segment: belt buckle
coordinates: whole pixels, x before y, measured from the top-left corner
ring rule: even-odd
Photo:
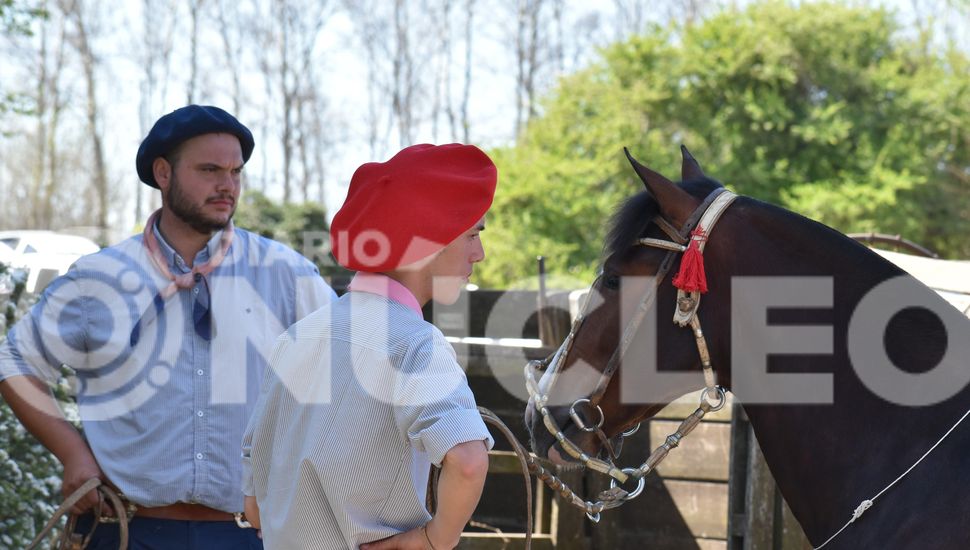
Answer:
[[[128,523],[131,523],[131,519],[135,517],[135,514],[138,510],[138,505],[127,499],[123,493],[119,492],[118,497],[125,506],[125,511]],[[114,516],[108,516],[98,513],[98,523],[122,523],[116,509]],[[101,493],[97,493],[100,503],[105,502],[101,498]],[[102,503],[99,507],[103,509],[104,505]]]
[[[125,499],[124,496],[119,493],[119,497],[121,497],[124,503],[127,521],[129,524],[137,511],[137,505]],[[113,524],[120,523],[120,518],[117,513],[112,516],[106,516],[99,513],[98,522],[108,524]]]

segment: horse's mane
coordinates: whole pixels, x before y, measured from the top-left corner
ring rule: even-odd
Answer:
[[[854,240],[848,238],[836,230],[794,212],[748,197],[740,197],[735,208],[745,208],[754,207],[772,217],[778,223],[789,228],[800,227],[791,235],[803,235],[813,243],[813,249],[826,256],[820,263],[848,256],[852,257],[854,264],[853,272],[857,273],[862,263],[879,274],[880,280],[901,273],[901,269]],[[629,198],[619,205],[610,221],[604,248],[604,258],[626,250],[633,246],[638,239],[644,236],[653,218],[659,214],[659,206],[654,198],[648,191],[644,190]],[[713,179],[705,177],[679,183],[681,188],[698,199],[702,199],[722,184]],[[825,246],[819,246],[823,241]]]
[[[642,191],[622,202],[613,215],[610,222],[604,249],[605,258],[630,248],[636,240],[642,237],[651,221],[659,212],[659,207],[653,196],[647,191]],[[721,184],[710,178],[702,178],[681,183],[681,187],[693,196],[702,199]]]

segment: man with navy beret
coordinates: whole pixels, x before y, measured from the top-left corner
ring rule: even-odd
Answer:
[[[267,379],[243,440],[244,490],[250,519],[260,522],[267,549],[324,548],[332,550],[454,549],[480,498],[488,466],[487,451],[493,444],[453,348],[438,329],[423,319],[421,307],[430,301],[452,305],[485,252],[480,238],[497,183],[497,169],[487,155],[475,146],[462,144],[408,146],[387,161],[362,164],[351,179],[347,197],[331,224],[331,245],[338,263],[357,272],[344,297],[304,318],[282,336],[270,362],[275,376]],[[430,464],[441,466],[434,517],[424,507]]]
[[[244,528],[240,444],[276,337],[290,325],[336,298],[310,262],[285,246],[233,226],[232,219],[240,194],[242,169],[254,150],[253,134],[233,116],[216,106],[188,105],[160,118],[140,145],[136,158],[137,174],[143,183],[160,190],[162,207],[147,219],[143,233],[77,261],[67,274],[52,283],[29,315],[13,327],[0,347],[0,392],[26,428],[54,453],[64,467],[62,491],[66,497],[93,477],[123,493],[134,515],[129,525],[131,549],[181,549],[262,548],[256,529]],[[92,515],[99,494],[92,490],[75,507],[79,533],[87,533],[97,521],[89,548],[118,548],[119,528]],[[57,381],[64,365],[74,370],[78,381],[78,407],[83,435],[61,414],[47,386]]]

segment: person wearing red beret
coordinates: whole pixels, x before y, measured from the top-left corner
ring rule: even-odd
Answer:
[[[387,161],[362,164],[352,176],[347,198],[331,223],[331,244],[336,260],[357,273],[342,298],[306,317],[281,336],[271,362],[275,376],[267,379],[243,440],[244,480],[248,517],[260,523],[266,548],[391,549],[444,550],[454,548],[480,497],[488,465],[487,451],[493,444],[451,345],[437,328],[423,319],[422,308],[428,301],[454,304],[476,265],[486,257],[480,237],[497,182],[497,169],[487,155],[473,145],[419,145],[406,148]],[[424,507],[430,464],[441,466],[434,518]]]

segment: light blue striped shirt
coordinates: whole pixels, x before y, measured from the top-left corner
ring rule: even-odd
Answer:
[[[204,280],[170,298],[158,316],[141,326],[133,340],[132,329],[168,281],[154,268],[138,236],[78,260],[66,275],[52,282],[30,313],[10,330],[7,341],[0,345],[0,380],[19,374],[36,376],[50,382],[57,380],[59,364],[69,365],[77,372],[79,411],[88,442],[103,472],[130,500],[146,507],[189,501],[230,512],[242,511],[242,470],[239,449],[246,424],[256,401],[268,357],[279,334],[293,323],[336,298],[313,265],[288,247],[238,228],[225,260]],[[210,301],[213,335],[208,341],[196,333],[192,312],[200,293]],[[191,271],[155,229],[157,237],[173,274]],[[198,254],[193,262],[206,262],[219,246],[221,231]]]
[[[271,369],[243,442],[245,493],[257,497],[266,549],[318,548],[323,549],[357,549],[359,545],[417,527],[432,519],[424,507],[430,464],[440,464],[448,450],[460,443],[482,439],[490,447],[494,444],[482,420],[453,349],[441,332],[410,308],[379,294],[352,290],[331,305],[312,313],[282,336],[271,360]]]

